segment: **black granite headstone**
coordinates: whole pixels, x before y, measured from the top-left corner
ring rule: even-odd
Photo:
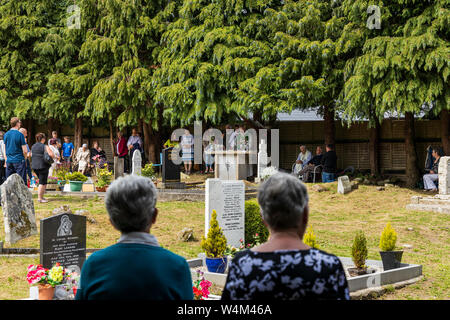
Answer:
[[[172,152],[173,148],[163,149],[162,177],[162,181],[163,183],[170,182],[179,182],[181,181],[180,170],[180,166],[175,164],[172,160]]]
[[[86,259],[86,217],[81,215],[77,215],[66,213],[61,214],[40,220],[40,262],[44,268],[51,268],[54,264],[58,262],[65,268],[76,266],[81,270],[82,266]]]

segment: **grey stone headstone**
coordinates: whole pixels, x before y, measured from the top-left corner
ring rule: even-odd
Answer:
[[[338,178],[338,187],[337,189],[338,193],[342,194],[346,194],[350,192],[352,189],[350,181],[348,176],[342,176]]]
[[[114,157],[114,179],[118,179],[120,177],[124,175],[124,158]]]
[[[135,175],[141,175],[142,171],[142,158],[141,153],[139,150],[135,150],[133,154],[132,161],[132,174]]]
[[[28,237],[37,234],[37,230],[34,205],[31,193],[25,185],[22,178],[17,174],[13,174],[0,186],[1,194],[1,201],[4,220],[5,232],[5,241],[9,244],[13,244],[20,240]]]
[[[450,156],[445,156],[447,157],[441,157],[439,161],[438,175],[439,183],[439,194],[442,195],[450,195]]]
[[[78,272],[81,270],[83,264],[86,259],[86,217],[81,215],[76,215],[68,213],[61,214],[40,220],[40,262],[45,268],[49,268],[58,262],[63,266],[74,270]]]
[[[205,238],[209,230],[209,225],[213,209],[217,212],[217,218],[219,225],[222,229],[227,240],[227,244],[238,248],[240,245],[240,239],[245,240],[245,186],[243,181],[226,181],[218,179],[207,179],[206,183],[205,198]]]

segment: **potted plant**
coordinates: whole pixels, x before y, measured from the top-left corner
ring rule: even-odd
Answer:
[[[384,270],[388,270],[398,268],[401,266],[401,262],[403,251],[399,250],[395,251],[397,237],[397,233],[395,231],[389,222],[384,229],[381,235],[380,242],[380,250],[381,248],[380,254],[382,261]]]
[[[74,172],[66,175],[66,180],[68,180],[70,184],[70,191],[74,192],[78,192],[82,190],[82,187],[83,183],[87,181],[87,177],[82,174],[83,173],[78,172]]]
[[[224,255],[226,250],[227,242],[222,230],[219,226],[217,219],[217,214],[215,210],[213,210],[210,223],[210,227],[206,238],[202,235],[201,248],[205,251],[206,255],[206,265],[209,272],[224,273],[227,265],[227,259]]]
[[[28,267],[27,278],[28,283],[32,285],[38,284],[39,296],[39,300],[52,300],[54,296],[55,286],[63,284],[66,278],[66,272],[64,268],[57,262],[51,269],[47,269],[42,267],[42,265],[31,265]]]
[[[109,171],[108,168],[105,167],[105,168],[98,170],[98,174],[97,178],[96,189],[98,192],[106,192],[107,188],[111,182],[112,176],[112,172]]]
[[[363,231],[359,231],[356,235],[354,239],[351,251],[353,261],[356,268],[348,268],[349,273],[353,276],[367,274],[367,267],[365,264],[368,254],[367,245],[367,241]]]
[[[65,167],[63,166],[61,166],[56,169],[56,176],[58,180],[58,186],[59,184],[60,188],[63,188],[67,181],[66,180],[66,175],[69,174],[69,170]]]

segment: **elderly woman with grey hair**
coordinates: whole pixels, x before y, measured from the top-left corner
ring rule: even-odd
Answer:
[[[307,190],[304,184],[292,175],[281,173],[277,173],[264,182],[260,188],[258,196],[263,221],[270,231],[270,237],[267,242],[248,250],[238,252],[230,264],[226,283],[222,296],[222,300],[250,300],[273,299],[289,300],[312,299],[349,299],[349,290],[344,270],[340,261],[337,257],[320,250],[312,248],[303,243],[302,239],[307,225],[309,212]]]
[[[192,280],[189,267],[185,259],[159,246],[157,238],[149,233],[156,220],[158,213],[156,208],[157,192],[153,183],[150,179],[134,175],[130,175],[114,181],[108,189],[105,201],[111,224],[122,233],[118,243],[94,253],[87,259],[82,268],[80,283],[76,296],[76,300],[193,300]]]

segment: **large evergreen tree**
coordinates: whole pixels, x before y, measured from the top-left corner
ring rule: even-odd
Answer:
[[[420,112],[425,104],[433,104],[435,114],[449,109],[450,103],[449,80],[450,68],[449,23],[449,2],[445,0],[439,0],[427,2],[399,0],[390,2],[372,1],[381,8],[381,29],[375,30],[376,36],[368,37],[360,29],[366,24],[367,14],[363,7],[367,6],[367,1],[353,1],[347,0],[345,5],[354,27],[351,31],[354,37],[362,39],[364,43],[361,54],[351,66],[351,75],[346,82],[345,98],[347,114],[354,116],[361,113],[361,107],[375,106],[374,111],[378,118],[382,118],[386,112],[394,112],[405,115],[405,144],[407,156],[406,170],[407,182],[408,186],[414,186],[419,177],[414,139],[414,115]]]

